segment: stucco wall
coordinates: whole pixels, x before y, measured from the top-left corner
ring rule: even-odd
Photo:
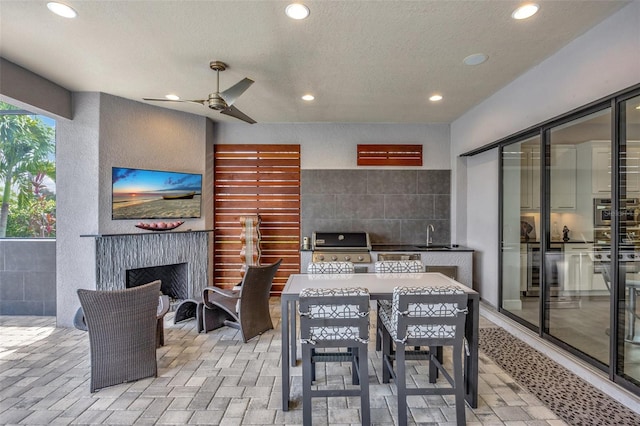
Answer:
[[[498,191],[497,172],[499,164],[496,150],[468,159],[457,158],[460,154],[504,137],[640,82],[640,1],[636,0],[524,74],[451,124],[451,150],[453,169],[454,192],[452,196],[455,228],[452,237],[478,250],[475,278],[483,299],[496,306],[498,302],[497,275],[498,247]]]
[[[249,126],[242,123],[225,123],[216,126],[215,138],[216,144],[301,144],[301,169],[356,169],[369,170],[377,168],[391,169],[387,167],[360,167],[356,166],[357,152],[357,144],[423,144],[423,166],[412,168],[431,169],[450,169],[449,130],[449,123],[425,124],[365,123],[304,123],[256,124]],[[403,170],[412,169],[404,166]]]
[[[182,171],[204,174],[203,188],[211,188],[212,164],[204,159],[211,151],[212,124],[206,118],[144,104],[101,93],[74,93],[75,115],[72,121],[58,122],[57,133],[58,154],[57,159],[59,188],[64,188],[58,196],[58,246],[58,259],[57,286],[58,290],[57,321],[58,326],[72,326],[73,316],[79,305],[76,293],[77,288],[95,288],[96,281],[95,262],[95,240],[80,235],[146,232],[134,227],[135,220],[111,220],[111,170],[113,166]],[[202,206],[203,218],[186,221],[182,226],[197,229],[212,228],[212,200],[205,200]]]

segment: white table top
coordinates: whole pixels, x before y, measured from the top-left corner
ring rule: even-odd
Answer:
[[[393,288],[398,286],[417,287],[427,287],[454,286],[460,288],[469,294],[478,294],[474,290],[440,273],[430,272],[431,273],[365,273],[343,274],[291,274],[281,294],[283,298],[297,297],[304,288],[349,288],[358,287],[367,288],[372,297],[388,298],[393,293]]]

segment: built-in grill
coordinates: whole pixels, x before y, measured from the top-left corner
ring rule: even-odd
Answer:
[[[335,261],[347,261],[355,263],[371,263],[371,246],[368,233],[364,232],[314,232],[312,236],[312,262]]]

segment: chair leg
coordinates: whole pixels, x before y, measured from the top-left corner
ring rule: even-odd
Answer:
[[[363,426],[371,424],[370,415],[369,386],[368,369],[368,349],[366,344],[362,344],[358,353],[359,369],[359,380],[361,396],[361,418]]]
[[[204,306],[202,310],[202,327],[204,332],[206,333],[209,331],[226,326],[225,321],[230,319],[229,315],[225,312],[220,309],[211,309]]]
[[[406,373],[405,368],[406,364],[405,357],[405,346],[400,344],[396,346],[396,350],[395,357],[396,355],[395,370],[396,368],[395,382],[397,390],[398,412],[398,426],[406,426],[408,421],[407,405],[406,378]]]
[[[434,356],[442,365],[443,361],[443,350],[442,346],[429,346],[429,357]],[[429,383],[436,383],[439,373],[439,371],[435,363],[431,362],[429,364]]]
[[[197,332],[200,333],[204,330],[204,303],[200,302],[197,305],[196,310],[196,314]]]
[[[303,426],[312,426],[312,398],[311,394],[312,378],[312,373],[315,368],[312,361],[313,349],[303,344],[302,351],[302,364],[303,384],[302,388],[303,410]]]
[[[376,329],[376,340],[375,345],[376,343],[375,349],[377,352],[381,350],[382,346],[383,331],[382,328],[383,327],[382,322],[379,315],[380,307],[378,306],[377,314]]]
[[[358,347],[354,347],[347,350],[352,353],[352,369],[351,367],[352,375],[352,385],[360,385],[359,360],[360,356]]]
[[[382,333],[382,383],[389,383],[391,376],[390,368],[392,368],[393,362],[391,358],[392,347],[392,342],[391,337],[387,330],[383,328]]]
[[[465,405],[465,393],[463,369],[462,350],[463,345],[459,343],[453,346],[452,357],[453,355],[453,362],[455,390],[456,416],[457,426],[463,426],[466,424]]]
[[[164,317],[162,317],[157,319],[156,334],[156,346],[157,348],[163,346],[164,346],[165,342],[164,335]]]

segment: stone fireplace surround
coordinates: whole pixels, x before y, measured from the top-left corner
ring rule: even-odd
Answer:
[[[96,235],[96,290],[118,290],[126,288],[128,271],[144,268],[154,268],[167,265],[186,264],[186,298],[197,298],[208,284],[207,276],[208,266],[209,236],[210,231],[202,231],[137,233],[130,234]]]

